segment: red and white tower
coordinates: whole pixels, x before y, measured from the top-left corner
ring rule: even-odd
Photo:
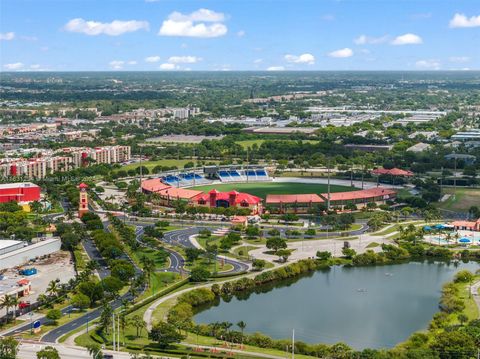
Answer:
[[[83,215],[89,211],[88,206],[88,195],[87,191],[88,185],[84,184],[86,183],[81,183],[78,188],[80,189],[79,200],[79,204],[78,215],[80,219]]]

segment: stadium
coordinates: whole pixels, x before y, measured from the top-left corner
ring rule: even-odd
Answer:
[[[156,193],[160,205],[172,208],[177,201],[183,201],[191,206],[202,207],[238,207],[251,209],[251,214],[260,214],[264,209],[272,213],[296,213],[300,214],[309,213],[312,208],[319,205],[340,211],[362,209],[372,202],[379,205],[392,201],[396,198],[396,191],[390,188],[376,186],[362,189],[347,185],[332,184],[328,186],[325,179],[320,179],[315,183],[310,182],[306,183],[298,179],[276,179],[269,174],[269,170],[262,166],[237,166],[208,166],[182,170],[175,170],[162,173],[158,176],[142,181],[142,191],[147,194]]]

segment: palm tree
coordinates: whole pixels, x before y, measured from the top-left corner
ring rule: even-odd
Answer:
[[[151,278],[152,274],[155,269],[155,264],[154,260],[143,255],[140,259],[141,265],[145,273],[145,274],[149,288],[151,287]]]
[[[92,358],[95,359],[98,357],[102,357],[101,352],[101,348],[99,344],[93,343],[95,344],[91,344],[87,345],[87,349]]]
[[[52,297],[57,295],[59,291],[59,288],[56,280],[51,280],[53,281],[50,281],[47,287],[46,292],[49,293],[50,297],[51,295]]]
[[[15,321],[16,317],[16,313],[17,307],[19,304],[20,303],[17,296],[15,295],[11,295],[10,298],[10,304],[13,308],[13,321]]]
[[[136,337],[138,338],[141,333],[142,329],[145,328],[146,324],[142,317],[139,315],[134,315],[131,319],[131,320],[132,325],[136,328]]]
[[[237,324],[238,328],[239,327],[241,331],[241,347],[243,350],[243,345],[244,331],[247,325],[246,324],[244,321],[239,321]]]
[[[9,295],[5,295],[0,301],[0,307],[1,309],[6,308],[6,311],[7,319],[8,321],[9,311],[10,307],[12,307],[11,300],[10,296]]]

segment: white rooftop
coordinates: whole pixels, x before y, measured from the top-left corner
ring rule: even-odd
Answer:
[[[0,250],[3,249],[16,245],[20,244],[23,242],[16,240],[0,240]]]
[[[31,182],[20,182],[18,183],[14,183],[0,184],[0,189],[17,188],[35,187],[39,187],[37,185]]]

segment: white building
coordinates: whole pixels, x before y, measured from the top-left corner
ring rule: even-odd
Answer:
[[[23,265],[35,258],[54,253],[60,250],[61,246],[61,241],[59,237],[52,237],[30,245],[25,245],[25,242],[9,240],[0,240],[0,270]]]

